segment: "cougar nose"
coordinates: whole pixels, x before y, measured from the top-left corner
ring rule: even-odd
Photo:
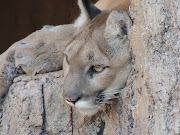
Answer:
[[[73,93],[69,92],[64,92],[63,94],[63,98],[69,103],[71,104],[69,105],[75,105],[75,104],[82,96],[82,94],[77,92],[78,93],[72,92]]]
[[[73,104],[74,106],[75,104],[80,98],[80,97],[76,99],[69,98],[71,99],[67,99],[65,100]]]

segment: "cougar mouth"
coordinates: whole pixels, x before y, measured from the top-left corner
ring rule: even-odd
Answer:
[[[89,116],[93,115],[98,112],[98,111],[101,107],[101,105],[96,103],[95,100],[95,98],[90,98],[86,100],[84,99],[80,99],[76,102],[72,103],[74,102],[70,102],[66,100],[65,100],[67,104],[69,104],[71,106],[75,107],[82,115],[86,115]]]
[[[69,104],[71,106],[75,106],[75,104],[66,100],[65,100],[67,104]]]
[[[74,103],[69,102],[66,100],[67,103],[72,106],[75,106],[76,108],[81,114],[91,116],[89,115],[93,115],[98,112],[101,107],[105,104],[109,104],[110,100],[117,98],[119,98],[119,94],[120,90],[106,90],[99,92],[94,98],[90,98],[87,100],[81,99]]]

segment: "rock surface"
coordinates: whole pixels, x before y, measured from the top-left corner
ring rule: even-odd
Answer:
[[[134,21],[131,33],[131,43],[132,51],[135,62],[133,66],[134,68],[134,76],[133,87],[135,102],[135,107],[133,112],[134,124],[134,130],[133,134],[140,135],[145,135],[149,134],[158,135],[180,135],[180,1],[178,0],[133,0],[131,7],[131,16]]]
[[[3,113],[2,126],[2,135],[38,135],[44,133],[52,134],[54,135],[60,133],[67,134],[71,133],[70,108],[64,104],[63,100],[59,97],[62,89],[62,80],[63,76],[61,72],[56,72],[58,73],[54,73],[43,75],[39,75],[32,77],[21,76],[15,79],[14,83],[11,87],[7,97],[4,103]]]
[[[63,76],[62,71],[50,73],[33,77],[23,75],[18,77],[14,81],[14,83],[11,87],[7,97],[4,102],[2,124],[1,131],[0,131],[2,135],[38,135],[42,134],[55,135],[72,135],[70,134],[79,135],[94,135],[98,134],[99,135],[104,134],[108,135],[112,133],[116,135],[127,132],[128,134],[128,128],[132,126],[132,118],[131,109],[129,105],[131,103],[125,98],[129,98],[132,94],[130,88],[128,88],[121,93],[124,98],[120,98],[115,102],[110,105],[106,105],[96,116],[90,117],[85,117],[80,115],[76,110],[77,109],[72,108],[64,102],[61,95],[62,89]]]

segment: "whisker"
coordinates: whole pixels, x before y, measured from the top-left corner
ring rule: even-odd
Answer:
[[[116,99],[120,97],[118,96],[121,90],[119,89],[115,89],[117,90],[110,90],[104,91],[98,94],[96,98],[96,101],[100,104],[110,104],[109,100],[114,99]]]
[[[105,100],[116,99],[114,98],[119,98],[119,96],[111,96],[113,97],[109,97],[105,98]]]
[[[106,95],[107,94],[117,94],[121,91],[119,90],[115,90],[111,91],[106,91],[102,92]]]
[[[104,102],[98,102],[101,104],[111,104],[107,101],[102,101]]]

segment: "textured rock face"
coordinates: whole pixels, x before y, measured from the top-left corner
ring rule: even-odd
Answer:
[[[180,9],[180,0],[144,0],[140,1],[136,0],[132,1],[131,16],[134,21],[134,25],[131,32],[131,45],[135,61],[134,68],[134,76],[135,78],[133,82],[135,95],[134,94],[135,102],[135,107],[133,112],[134,120],[134,134],[140,135],[147,134],[160,135],[164,134],[169,135],[176,135],[180,134],[180,67]]]
[[[71,115],[70,107],[64,103],[61,97],[62,85],[62,81],[63,77],[62,72],[57,72],[49,74],[43,75],[38,75],[35,77],[20,76],[14,80],[14,84],[11,87],[7,97],[4,103],[3,113],[2,126],[2,130],[1,128],[2,135],[38,135],[44,133],[53,134],[51,135],[62,134],[71,134]]]
[[[14,83],[11,87],[7,97],[4,103],[3,111],[2,126],[0,132],[3,135],[38,135],[42,134],[55,135],[69,135],[73,134],[78,135],[93,135],[97,134],[99,135],[104,134],[108,135],[112,133],[116,135],[128,132],[128,128],[132,126],[132,117],[129,104],[131,104],[126,98],[132,96],[130,88],[128,88],[121,93],[122,98],[120,98],[115,102],[110,105],[106,105],[96,116],[90,117],[85,117],[80,115],[76,110],[77,109],[72,108],[64,102],[61,95],[63,78],[62,71],[51,73],[42,75],[38,75],[34,77],[25,76],[25,75],[19,77],[14,80]],[[126,121],[126,123],[123,122]]]
[[[75,109],[65,104],[61,97],[63,78],[61,71],[42,75],[38,75],[34,77],[22,76],[15,79],[13,84],[4,103],[3,116],[0,131],[2,135],[37,135],[41,134],[56,135],[112,135],[180,135],[180,60],[180,0],[158,0],[154,1],[150,0],[133,0],[131,7],[130,14],[134,22],[131,32],[132,64],[132,70],[125,89],[122,90],[118,99],[110,104],[105,106],[96,116],[90,117],[83,117]]]

